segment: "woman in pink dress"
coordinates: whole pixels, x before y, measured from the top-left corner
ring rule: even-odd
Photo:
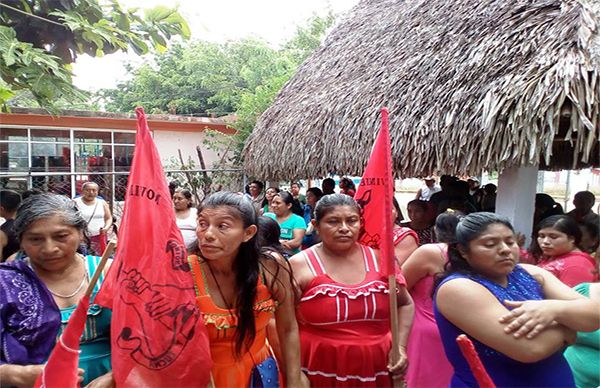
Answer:
[[[404,285],[404,280],[398,273],[398,306],[395,312],[399,316],[400,360],[392,366],[389,361],[391,349],[390,315],[387,277],[381,274],[379,259],[372,249],[357,243],[360,229],[360,213],[357,203],[349,196],[341,194],[331,194],[323,197],[317,204],[313,223],[323,241],[294,256],[290,260],[300,296],[297,312],[300,331],[302,371],[308,376],[312,387],[363,386],[391,386],[393,378],[401,378],[404,374],[407,364],[405,348],[413,317],[413,304]]]
[[[439,387],[448,386],[452,377],[453,369],[446,357],[443,346],[433,312],[432,291],[434,278],[436,274],[443,272],[447,259],[448,244],[453,241],[456,227],[462,214],[450,211],[446,211],[438,216],[435,223],[435,233],[438,243],[423,245],[413,252],[402,266],[402,272],[405,277],[407,286],[415,305],[415,316],[412,330],[409,337],[407,352],[410,362],[408,368],[406,379],[408,387]]]
[[[538,257],[538,266],[550,272],[569,287],[573,287],[581,283],[598,281],[598,274],[594,258],[587,253],[580,250],[579,245],[582,235],[581,230],[575,220],[567,216],[556,215],[544,219],[537,225],[535,234],[536,238],[533,242],[530,250],[534,257]]]

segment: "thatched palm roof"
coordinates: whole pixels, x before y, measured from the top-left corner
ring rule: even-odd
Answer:
[[[500,171],[506,167],[540,163],[541,168],[577,168],[600,165],[598,145],[600,118],[599,28],[597,15],[580,0],[363,0],[330,34],[323,45],[300,68],[279,94],[275,102],[260,118],[245,148],[245,167],[254,175],[267,178],[317,177],[332,172],[361,175],[379,127],[379,108],[384,105],[389,107],[395,173],[400,176],[420,176],[433,173],[477,174],[484,169]]]

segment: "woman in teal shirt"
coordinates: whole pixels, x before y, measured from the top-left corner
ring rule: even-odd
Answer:
[[[287,249],[293,252],[294,254],[300,252],[300,248],[307,226],[303,217],[295,213],[299,211],[303,215],[302,209],[295,201],[292,195],[286,191],[281,191],[274,196],[271,202],[271,207],[272,213],[263,214],[266,216],[276,220],[279,225],[281,230],[280,239],[282,245]]]
[[[575,378],[576,387],[600,387],[600,329],[593,332],[578,332],[576,342],[565,350],[564,355],[568,362]],[[600,299],[600,284],[596,283],[581,283],[572,289],[587,297],[595,300]]]

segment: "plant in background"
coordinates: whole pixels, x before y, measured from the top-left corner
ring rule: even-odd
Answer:
[[[165,52],[168,41],[176,35],[188,39],[190,32],[188,25],[176,9],[160,6],[140,12],[137,8],[124,10],[116,0],[105,1],[95,0],[4,0],[0,4],[0,106],[7,110],[7,103],[21,90],[28,90],[41,107],[56,111],[55,102],[61,99],[79,101],[85,100],[87,96],[73,85],[70,65],[81,54],[100,56],[131,48],[139,55],[148,53],[152,48],[159,52]]]
[[[135,68],[129,67],[128,72],[134,76],[118,84],[116,88],[103,90],[98,93],[104,100],[107,110],[117,112],[132,112],[138,104],[144,106],[147,111],[202,116],[216,116],[235,115],[235,119],[230,125],[237,130],[237,135],[226,137],[223,146],[228,151],[218,167],[240,166],[242,149],[258,118],[274,100],[279,91],[295,72],[298,67],[319,45],[327,30],[335,21],[334,15],[330,13],[324,17],[313,16],[303,27],[298,28],[295,35],[281,48],[273,48],[260,39],[248,38],[220,44],[202,41],[173,45],[167,52],[154,55],[151,62]],[[207,139],[208,146],[215,140]]]

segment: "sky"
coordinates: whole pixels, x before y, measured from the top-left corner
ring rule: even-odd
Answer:
[[[337,14],[347,13],[359,0],[189,0],[179,0],[179,10],[189,23],[193,39],[223,42],[250,36],[261,38],[274,46],[283,43],[295,33],[297,26],[301,25],[314,15],[324,15],[330,10]],[[100,58],[95,58],[84,55],[79,56],[73,67],[75,85],[83,89],[93,91],[104,88],[115,87],[118,81],[127,78],[123,65],[127,62],[142,63],[145,59],[132,53],[123,53],[119,52]],[[144,8],[160,5],[173,6],[174,2],[167,0],[120,0],[125,7],[140,7]]]

